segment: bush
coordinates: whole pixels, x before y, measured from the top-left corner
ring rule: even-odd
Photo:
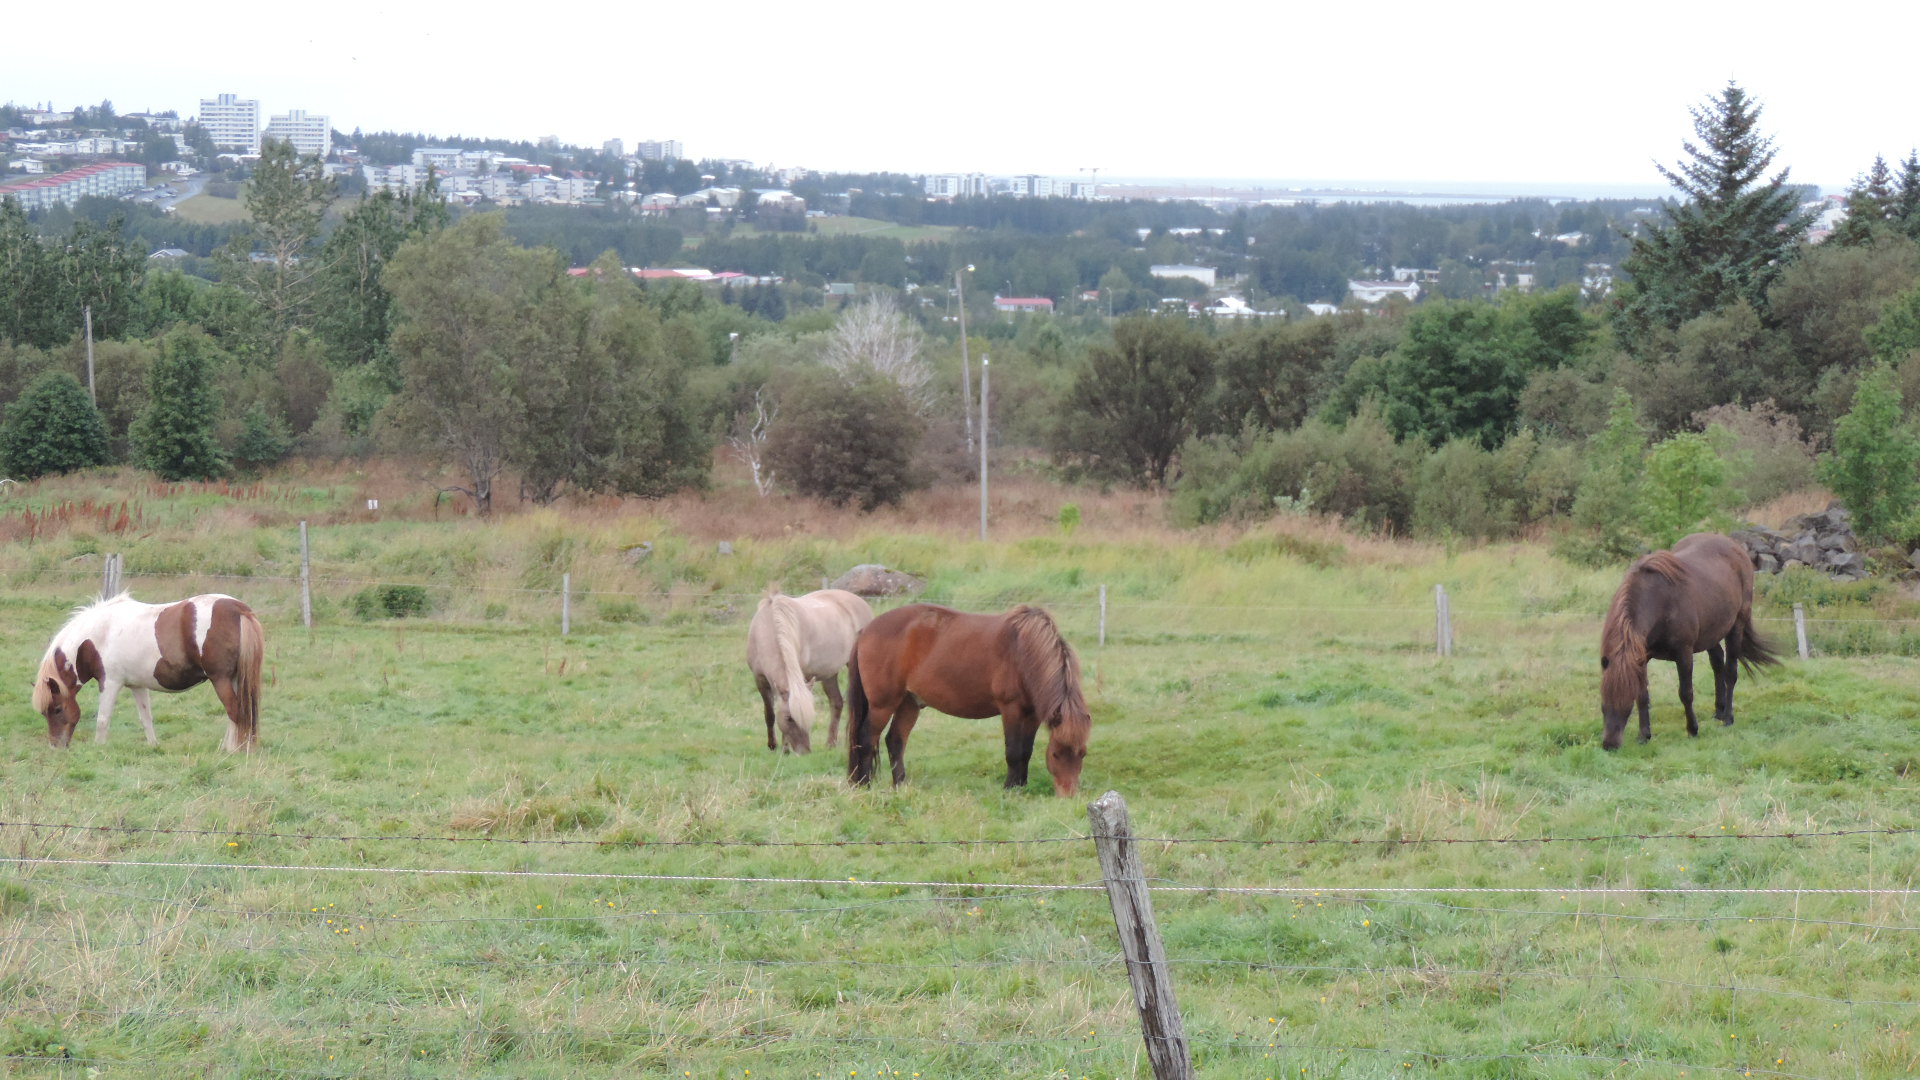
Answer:
[[[1723,509],[1731,494],[1726,483],[1726,467],[1708,434],[1683,431],[1654,446],[1646,458],[1642,494],[1642,524],[1651,541],[1664,549],[1702,525],[1710,516]]]
[[[355,595],[352,602],[353,614],[362,619],[418,617],[428,612],[428,592],[423,586],[391,584],[367,587]]]
[[[274,465],[285,459],[291,451],[294,441],[286,423],[277,416],[270,416],[262,403],[256,402],[244,416],[242,431],[235,443],[233,457],[236,462],[246,469],[258,469]]]
[[[920,421],[906,392],[894,381],[871,372],[857,373],[850,382],[836,377],[818,377],[801,382],[784,393],[777,420],[768,435],[764,455],[775,476],[801,494],[821,498],[839,507],[852,502],[864,511],[899,502],[918,484],[911,465],[920,434]]]
[[[148,370],[148,402],[130,431],[135,463],[169,481],[208,479],[225,473],[228,464],[212,432],[219,413],[219,396],[213,382],[219,349],[205,333],[195,328],[182,328],[169,333]]]
[[[1412,511],[1410,478],[1424,453],[1422,447],[1397,443],[1376,411],[1364,410],[1339,427],[1315,417],[1292,431],[1225,439],[1190,440],[1181,453],[1183,473],[1174,493],[1174,519],[1190,525],[1225,519],[1261,520],[1281,509],[1297,509],[1339,515],[1363,527],[1406,529]]]
[[[15,479],[30,479],[108,463],[110,456],[108,438],[102,417],[76,379],[65,371],[44,371],[6,411],[6,425],[0,432],[0,468]]]
[[[1901,419],[1901,405],[1892,367],[1879,363],[1857,382],[1852,408],[1836,427],[1832,452],[1821,458],[1816,469],[1820,478],[1852,512],[1855,530],[1869,540],[1887,537],[1913,515],[1920,498],[1920,440]]]
[[[1779,496],[1814,487],[1814,451],[1811,441],[1804,436],[1798,418],[1784,412],[1770,399],[1751,406],[1725,404],[1694,413],[1691,423],[1704,430],[1720,429],[1726,433],[1724,455],[1728,463],[1728,482],[1749,505],[1767,502]]]

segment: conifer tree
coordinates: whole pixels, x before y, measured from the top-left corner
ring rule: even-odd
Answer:
[[[1686,321],[1744,299],[1765,316],[1768,290],[1791,261],[1814,216],[1798,208],[1798,194],[1787,186],[1788,168],[1766,177],[1776,155],[1772,140],[1758,131],[1762,107],[1731,81],[1722,92],[1691,112],[1699,141],[1682,144],[1688,158],[1671,169],[1659,165],[1660,173],[1683,194],[1684,202],[1668,208],[1668,222],[1633,240],[1633,249],[1621,267],[1632,279],[1623,290],[1618,327],[1629,349],[1643,344],[1648,333],[1659,328],[1674,329]]]
[[[213,434],[219,411],[219,397],[215,383],[217,348],[198,328],[182,327],[168,334],[148,371],[148,403],[130,430],[134,463],[166,480],[206,479],[223,474],[227,468],[225,456]]]

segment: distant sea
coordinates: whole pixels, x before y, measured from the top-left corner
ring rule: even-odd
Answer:
[[[1152,177],[1102,176],[1099,182],[1103,189],[1122,187],[1148,190],[1170,197],[1204,198],[1215,197],[1257,201],[1291,201],[1320,203],[1389,201],[1424,206],[1496,203],[1528,198],[1556,201],[1609,199],[1626,200],[1656,200],[1677,194],[1659,178],[1644,183],[1436,181],[1406,180],[1295,179]]]

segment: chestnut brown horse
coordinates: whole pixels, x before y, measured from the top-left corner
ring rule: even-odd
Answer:
[[[1734,723],[1733,699],[1739,666],[1774,665],[1780,662],[1772,647],[1755,632],[1752,615],[1753,566],[1744,547],[1724,535],[1700,533],[1685,537],[1668,550],[1645,555],[1631,567],[1613,599],[1602,630],[1602,673],[1603,748],[1618,749],[1631,710],[1638,703],[1640,742],[1651,739],[1647,664],[1651,658],[1675,662],[1689,736],[1699,734],[1693,706],[1693,656],[1705,650],[1715,678],[1715,718],[1728,727]]]
[[[1091,719],[1081,689],[1077,657],[1045,610],[1021,604],[1000,615],[963,613],[943,606],[921,603],[902,607],[877,616],[856,640],[849,668],[849,781],[860,786],[872,781],[879,737],[884,733],[895,786],[905,782],[904,749],[922,706],[969,720],[1001,716],[1007,767],[1005,788],[1025,788],[1035,737],[1042,724],[1050,730],[1046,762],[1058,796],[1074,795],[1088,746]]]

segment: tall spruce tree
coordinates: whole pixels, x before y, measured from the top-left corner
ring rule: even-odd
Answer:
[[[213,433],[219,414],[219,394],[216,386],[217,346],[198,328],[182,327],[168,333],[148,371],[148,403],[130,430],[134,463],[166,480],[207,479],[227,472],[227,460]]]
[[[1882,155],[1877,155],[1867,173],[1859,177],[1848,191],[1846,201],[1846,216],[1834,232],[1831,242],[1844,246],[1857,246],[1872,242],[1875,237],[1884,234],[1888,222],[1897,220],[1899,213],[1897,182]]]
[[[1792,259],[1815,215],[1798,207],[1798,193],[1787,186],[1789,169],[1765,177],[1776,156],[1772,140],[1759,132],[1761,106],[1731,81],[1721,93],[1691,110],[1699,142],[1682,143],[1687,157],[1672,169],[1657,165],[1662,175],[1686,198],[1667,210],[1668,221],[1633,239],[1632,251],[1621,265],[1630,278],[1616,314],[1623,343],[1636,352],[1657,329],[1675,329],[1688,320],[1744,299],[1765,316],[1768,290]]]

